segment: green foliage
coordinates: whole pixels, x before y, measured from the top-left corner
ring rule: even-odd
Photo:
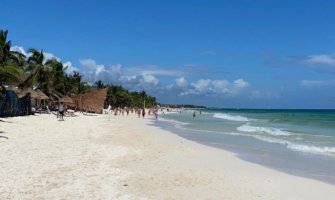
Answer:
[[[18,52],[10,50],[11,42],[6,40],[8,31],[4,31],[0,30],[0,87],[3,82],[14,82],[22,88],[30,87],[30,88],[34,87],[38,88],[47,94],[67,95],[74,94],[82,94],[94,88],[100,89],[103,88],[108,88],[108,93],[106,103],[111,105],[114,107],[151,107],[157,105],[156,98],[146,94],[146,91],[138,92],[130,92],[121,86],[106,85],[100,80],[96,82],[92,86],[82,81],[82,75],[78,72],[75,71],[70,75],[65,72],[66,68],[60,61],[53,59],[46,60],[43,52],[33,48],[29,49],[30,56],[27,58],[22,54]],[[25,80],[21,80],[23,76]]]
[[[7,37],[8,31],[6,31],[0,30],[0,85],[1,87],[3,82],[15,82],[19,81],[22,71],[19,66],[23,66],[24,55],[18,52],[12,51],[10,50],[11,46],[11,41],[7,41]]]
[[[8,64],[9,59],[10,55],[10,53],[11,41],[7,41],[7,35],[8,31],[6,31],[0,30],[0,66],[5,66],[3,65]]]
[[[94,85],[95,87],[99,89],[105,88],[108,86],[104,85],[104,83],[100,80],[98,81],[96,81]]]
[[[26,74],[28,75],[27,79],[23,81],[23,83],[19,86],[24,87],[33,87],[33,85],[45,92],[48,92],[48,87],[50,84],[50,80],[52,75],[51,72],[52,69],[48,66],[44,64],[44,55],[42,51],[38,51],[35,49],[29,49],[29,51],[32,55],[28,58],[26,63],[27,63],[25,70]]]
[[[142,108],[143,107],[152,107],[157,105],[156,98],[149,95],[147,95],[145,91],[140,92],[142,93],[136,92],[130,92],[121,86],[117,86],[112,85],[108,86],[107,85],[108,90],[106,103],[110,105],[115,108],[132,107]]]
[[[0,82],[15,82],[19,81],[19,77],[21,73],[21,71],[15,66],[10,65],[7,65],[0,67]]]

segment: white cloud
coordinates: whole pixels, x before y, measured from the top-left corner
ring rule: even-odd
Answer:
[[[335,66],[335,55],[319,54],[321,55],[313,55],[307,56],[307,57],[304,61],[309,64],[319,64],[324,65]]]
[[[163,71],[163,72],[158,69],[151,71],[150,70],[144,71],[139,70],[139,68],[135,68],[133,71],[131,68],[125,68],[120,64],[108,66],[106,65],[97,64],[95,60],[91,59],[84,59],[79,61],[83,67],[82,70],[82,74],[84,75],[83,80],[88,82],[92,84],[97,81],[100,80],[108,84],[122,85],[131,90],[154,89],[159,83],[159,79],[152,74],[168,74]]]
[[[209,79],[201,79],[199,80],[195,83],[191,84],[193,85],[195,90],[199,92],[202,92],[206,90],[211,82],[211,80]]]
[[[66,72],[67,74],[71,74],[74,72],[72,71],[77,71],[78,73],[79,69],[79,68],[73,66],[72,63],[73,62],[68,61],[62,64],[64,65],[62,66],[66,67]]]
[[[95,60],[89,59],[80,60],[80,62],[83,67],[82,72],[84,76],[84,80],[92,84],[96,81],[100,80],[108,84],[120,84],[131,90],[143,90],[167,92],[174,94],[178,94],[182,96],[191,95],[218,96],[230,95],[231,96],[238,94],[243,89],[249,85],[249,83],[243,79],[239,79],[232,81],[232,83],[226,80],[222,80],[200,79],[194,82],[190,83],[182,76],[177,77],[174,83],[166,86],[161,86],[159,78],[156,76],[176,76],[183,73],[181,71],[175,70],[160,69],[156,66],[139,67],[131,68],[126,68],[121,65],[114,65],[110,66],[97,64]]]
[[[155,76],[147,74],[143,74],[145,75],[142,75],[144,83],[147,84],[153,85],[154,86],[158,85],[159,81],[158,80]]]
[[[107,68],[106,66],[97,64],[94,59],[84,59],[79,61],[82,66],[82,74],[84,75],[83,79],[88,82],[92,84],[97,81],[100,80],[105,82],[108,83],[107,81],[109,77],[113,78],[118,76],[120,74],[119,70],[121,66],[119,65],[114,65]]]
[[[87,68],[91,69],[95,69],[97,66],[96,62],[94,61],[96,60],[90,59],[82,59],[81,61],[80,59],[80,64]]]
[[[22,46],[12,46],[10,49],[10,51],[16,51],[21,53],[26,56],[28,55]]]
[[[126,69],[124,69],[124,73],[128,74],[129,75],[136,75],[140,74],[145,75],[164,76],[176,76],[174,77],[180,76],[184,73],[183,72],[179,70],[171,69],[161,69],[154,65],[148,65],[150,66],[140,67],[134,67]]]
[[[154,90],[157,86],[159,83],[159,81],[155,76],[151,75],[143,75],[129,76],[125,76],[121,75],[117,80],[112,80],[112,83],[115,84],[120,84],[124,86],[128,89],[133,90]]]
[[[144,70],[141,72],[142,74],[155,75],[171,76],[177,76],[181,74],[181,72],[176,70],[167,70],[157,69],[155,70]]]
[[[60,62],[61,62],[61,59],[57,57],[53,54],[48,52],[43,52],[44,56],[44,62],[45,62],[50,59],[55,59]]]
[[[180,77],[176,79],[175,78],[175,83],[177,87],[182,88],[186,88],[188,86],[188,82],[184,77]]]
[[[300,66],[307,67],[315,71],[325,73],[335,73],[335,54],[316,54],[312,55],[298,56],[293,56],[287,57],[285,62],[275,61],[275,60],[272,62],[280,66]]]
[[[215,91],[218,91],[220,93],[225,93],[229,91],[228,86],[229,88],[229,82],[226,80],[216,80],[212,81],[213,86]]]
[[[96,68],[95,74],[98,75],[102,73],[107,72],[107,70],[106,70],[104,65],[97,65]]]
[[[234,83],[235,87],[240,88],[244,88],[248,86],[249,85],[248,82],[247,82],[242,79],[238,79],[234,81]]]
[[[233,96],[238,94],[241,90],[249,85],[250,84],[242,79],[238,79],[230,83],[226,80],[218,80],[204,79],[200,79],[194,83],[191,83],[189,87],[185,90],[181,92],[180,93],[181,96],[191,95],[195,95],[216,96]]]
[[[300,83],[302,86],[307,87],[313,87],[318,86],[316,87],[323,86],[335,85],[335,80],[301,80]]]

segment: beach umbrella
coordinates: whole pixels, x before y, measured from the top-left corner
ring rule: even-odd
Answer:
[[[61,98],[60,97],[59,102],[68,103],[73,103],[72,99],[70,97],[66,96],[65,96]]]
[[[26,88],[24,89],[12,89],[16,94],[19,98],[25,97],[24,96],[29,93],[30,93],[31,98],[32,98],[36,99],[38,96],[38,95],[35,91],[30,88]]]
[[[45,93],[38,89],[39,90],[35,90],[36,98],[37,99],[42,100],[46,100],[50,98],[45,94]]]
[[[53,102],[58,102],[59,99],[61,99],[61,97],[54,93],[50,93],[49,96],[50,100]]]

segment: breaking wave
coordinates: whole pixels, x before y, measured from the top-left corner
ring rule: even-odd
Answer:
[[[248,124],[245,124],[237,128],[237,130],[240,131],[245,132],[249,132],[264,133],[276,136],[287,136],[292,134],[290,132],[281,130],[277,128],[267,127],[252,126]]]
[[[235,115],[237,116],[226,114],[220,113],[216,113],[212,116],[215,118],[218,118],[227,120],[232,121],[237,121],[246,122],[251,121],[247,118],[242,116]]]
[[[305,145],[292,143],[288,143],[287,146],[287,148],[291,149],[291,150],[303,152],[315,154],[322,154],[331,155],[329,154],[335,155],[335,147],[323,146],[325,147],[319,147],[311,145]]]

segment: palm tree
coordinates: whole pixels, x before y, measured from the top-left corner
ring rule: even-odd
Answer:
[[[145,104],[146,98],[147,96],[145,91],[142,91],[140,94],[142,98],[143,103],[142,106],[144,108],[145,108]]]
[[[81,81],[81,74],[80,76],[79,72],[74,71],[72,75],[66,74],[65,72],[65,79],[64,83],[65,89],[67,95],[72,94],[79,94]]]
[[[46,61],[45,66],[46,69],[49,69],[46,71],[47,83],[47,88],[48,92],[52,93],[61,94],[65,94],[69,91],[66,90],[66,80],[65,71],[66,69],[61,62],[55,59],[49,59],[51,60]]]
[[[3,82],[19,82],[21,73],[19,69],[15,66],[11,65],[3,65],[5,66],[0,66],[0,87],[3,87]]]
[[[76,88],[76,93],[79,94],[83,92],[83,88],[81,84],[81,82],[82,76],[79,72],[75,71],[73,73],[74,84]]]
[[[12,51],[10,49],[11,45],[11,41],[7,41],[7,37],[8,31],[6,31],[0,30],[0,87],[4,89],[2,85],[4,81],[5,82],[19,82],[20,74],[21,76],[21,71],[19,67],[18,67],[24,58],[24,55],[18,52]]]
[[[27,66],[25,70],[29,75],[27,79],[19,86],[24,87],[31,87],[34,85],[43,91],[47,92],[48,72],[50,70],[44,63],[44,55],[42,51],[38,51],[35,49],[29,49],[29,51],[32,55],[28,58],[27,62]]]
[[[10,63],[8,62],[10,61],[12,56],[11,55],[10,46],[11,48],[11,41],[7,41],[7,37],[8,31],[6,31],[0,30],[0,65],[3,66]]]
[[[55,59],[51,59],[46,61],[43,52],[35,49],[29,49],[30,55],[28,59],[19,52],[11,51],[11,41],[7,41],[7,37],[8,31],[0,30],[0,92],[4,92],[3,82],[18,82],[20,87],[30,87],[35,86],[48,94],[67,95],[71,93],[80,94],[84,93],[92,87],[88,84],[82,81],[82,75],[78,72],[74,71],[72,75],[65,74],[66,69],[61,62]],[[105,85],[102,81],[96,81],[95,87],[100,88],[104,88],[108,87],[108,96],[107,101],[117,107],[131,106],[142,107],[145,100],[147,106],[156,104],[156,99],[146,94],[146,91],[138,92],[130,92],[122,86]],[[26,79],[20,83],[20,78],[24,72],[27,77]]]
[[[95,85],[95,87],[99,89],[104,88],[107,86],[105,85],[104,84],[101,80],[97,80],[99,81],[96,81],[94,85]]]

